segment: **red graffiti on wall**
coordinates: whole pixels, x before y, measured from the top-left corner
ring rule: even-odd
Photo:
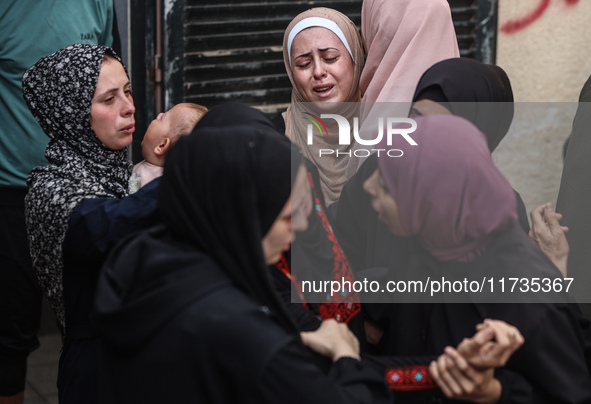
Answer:
[[[512,34],[521,30],[525,28],[533,23],[537,20],[545,13],[547,9],[550,4],[551,0],[541,0],[537,6],[533,11],[526,15],[517,19],[511,20],[504,24],[502,26],[500,29],[503,33]],[[567,6],[572,6],[578,3],[580,0],[563,0]]]

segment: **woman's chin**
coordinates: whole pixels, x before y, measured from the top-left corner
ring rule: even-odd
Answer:
[[[278,254],[268,257],[265,258],[265,261],[267,265],[272,265],[277,263],[281,258],[281,253],[278,253]]]
[[[330,113],[334,114],[339,112],[345,104],[339,100],[337,100],[337,97],[332,97],[327,99],[318,101],[313,103],[314,105],[314,109],[320,113]]]

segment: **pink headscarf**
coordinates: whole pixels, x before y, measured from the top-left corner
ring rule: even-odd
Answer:
[[[446,0],[364,0],[362,7],[362,34],[367,50],[367,60],[359,83],[364,102],[411,102],[417,84],[422,74],[435,63],[447,59],[460,56],[449,5]]]
[[[459,57],[459,51],[449,5],[446,0],[364,0],[362,5],[361,26],[362,36],[366,46],[367,56],[359,86],[362,96],[361,112],[362,124],[359,135],[363,139],[368,140],[373,139],[378,128],[377,121],[380,116],[408,116],[415,89],[423,73],[434,64],[443,60]],[[364,157],[354,157],[349,159],[346,171],[346,177],[351,178],[365,159]],[[363,147],[356,144],[354,152]]]
[[[381,143],[380,148],[390,149],[395,148],[403,150],[405,155],[396,159],[382,153],[378,158],[379,168],[387,188],[398,206],[402,226],[409,236],[417,236],[421,245],[433,256],[442,261],[472,261],[482,254],[498,232],[510,229],[517,222],[516,199],[513,189],[493,163],[485,135],[466,119],[450,115],[434,115],[415,118],[418,128],[411,136],[419,146],[411,146],[400,136],[394,135],[391,147]]]

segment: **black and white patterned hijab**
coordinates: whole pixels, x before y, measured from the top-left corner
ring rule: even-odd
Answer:
[[[23,96],[30,110],[45,132],[51,139],[46,149],[47,166],[34,168],[28,179],[29,190],[25,202],[27,226],[33,265],[42,289],[51,303],[60,324],[65,332],[65,318],[62,285],[63,257],[62,247],[70,215],[74,209],[83,199],[104,197],[111,198],[121,198],[127,196],[127,185],[131,170],[127,149],[112,150],[103,145],[94,132],[90,123],[90,110],[104,55],[108,54],[121,63],[121,59],[108,47],[86,44],[77,44],[68,46],[41,59],[24,74],[22,84]]]

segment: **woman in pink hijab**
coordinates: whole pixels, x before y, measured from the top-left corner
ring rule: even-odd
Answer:
[[[415,117],[418,126],[414,136],[420,144],[416,146],[408,146],[394,137],[392,147],[404,151],[403,157],[392,158],[383,153],[378,156],[378,169],[363,185],[372,198],[372,205],[393,234],[401,236],[415,236],[423,249],[438,260],[466,262],[472,261],[483,254],[499,233],[511,229],[517,223],[516,198],[510,185],[493,163],[484,135],[468,120],[449,115]],[[396,206],[396,214],[384,203],[389,203]],[[376,188],[386,193],[376,193]]]
[[[366,63],[359,82],[364,102],[411,102],[417,84],[423,73],[434,64],[440,61],[459,56],[459,51],[449,5],[446,0],[363,0],[361,29],[367,52]]]
[[[361,29],[367,55],[359,86],[362,96],[362,124],[359,137],[366,140],[374,139],[378,126],[378,117],[404,117],[408,116],[414,92],[423,73],[434,64],[446,59],[459,57],[459,50],[449,4],[446,0],[364,0],[361,13]],[[346,171],[346,177],[351,178],[365,159],[364,151],[360,151],[357,156],[350,159]],[[356,143],[356,150],[364,147]]]
[[[372,206],[393,234],[408,238],[412,242],[413,260],[394,275],[416,280],[427,274],[433,279],[450,279],[454,276],[478,281],[493,279],[496,289],[493,293],[489,288],[472,294],[448,293],[422,299],[426,304],[411,303],[404,311],[414,313],[414,321],[408,321],[408,316],[392,317],[390,327],[396,330],[400,355],[411,346],[424,354],[435,354],[448,346],[454,346],[472,333],[475,325],[487,318],[502,320],[518,328],[526,342],[507,362],[506,369],[523,377],[527,382],[533,402],[541,402],[537,397],[543,397],[550,402],[582,403],[591,401],[591,379],[587,365],[583,333],[578,321],[579,309],[567,297],[557,293],[524,293],[521,280],[519,293],[500,293],[500,279],[515,279],[531,281],[533,292],[535,280],[562,281],[562,275],[538,247],[533,244],[517,223],[515,194],[508,182],[494,165],[485,136],[470,122],[460,117],[449,115],[416,116],[417,129],[414,134],[419,146],[409,146],[395,137],[391,147],[403,150],[403,157],[392,158],[383,153],[378,158],[378,170],[363,184],[372,199]]]

